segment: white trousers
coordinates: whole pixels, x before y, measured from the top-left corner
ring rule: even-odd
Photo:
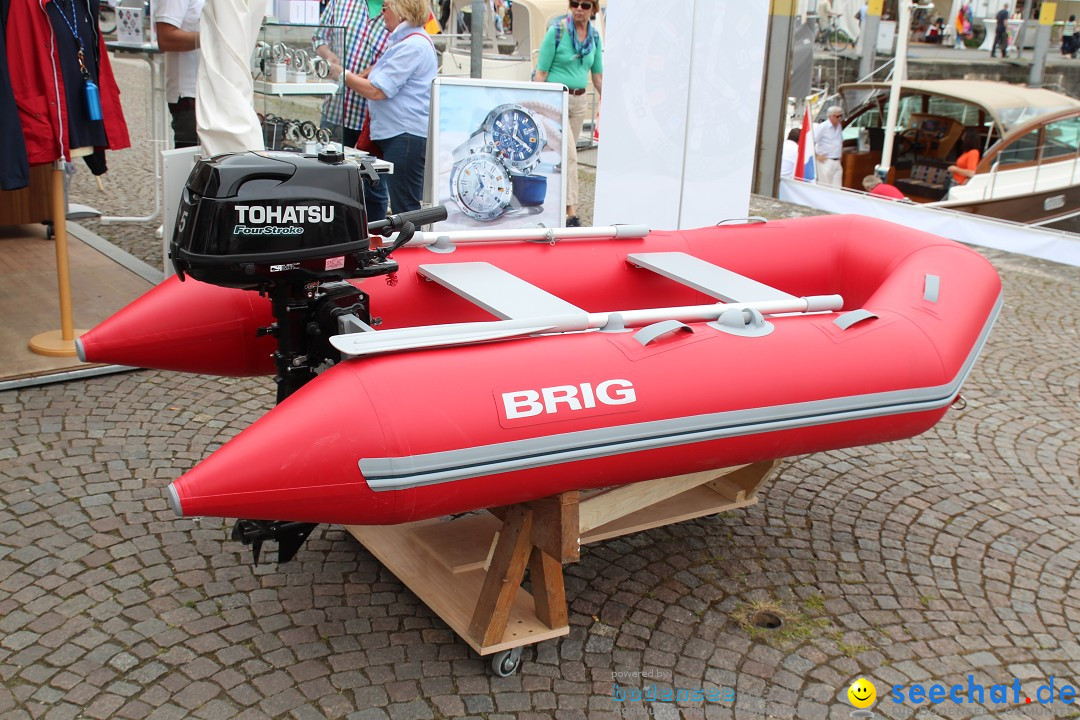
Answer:
[[[826,159],[819,164],[817,182],[822,185],[839,188],[842,187],[843,174],[840,160]]]

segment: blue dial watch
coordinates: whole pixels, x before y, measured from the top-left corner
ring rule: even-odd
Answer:
[[[520,175],[530,175],[540,162],[540,156],[547,142],[543,124],[531,110],[515,103],[506,103],[495,107],[489,112],[480,126],[467,140],[454,150],[453,156],[455,161],[468,157],[469,153],[488,146],[503,160],[511,171]]]

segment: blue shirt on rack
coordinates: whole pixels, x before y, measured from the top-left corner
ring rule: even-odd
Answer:
[[[374,65],[368,76],[369,81],[387,96],[386,100],[370,102],[371,118],[371,138],[376,141],[393,137],[406,133],[427,139],[432,83],[437,74],[437,61],[433,45],[427,33],[422,29],[403,22],[390,35],[387,49]]]

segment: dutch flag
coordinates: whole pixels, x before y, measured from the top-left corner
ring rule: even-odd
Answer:
[[[806,105],[798,146],[798,154],[793,177],[809,182],[813,182],[816,176],[815,157],[815,147],[813,135],[813,125],[811,121],[809,104]]]

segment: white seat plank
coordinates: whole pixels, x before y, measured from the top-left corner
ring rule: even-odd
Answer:
[[[724,302],[756,302],[794,299],[792,295],[683,252],[630,253],[626,259],[633,264],[652,271]]]
[[[504,320],[523,319],[542,316],[585,314],[584,310],[514,275],[486,262],[466,262],[462,263],[426,264],[418,267],[421,275],[441,285]]]

